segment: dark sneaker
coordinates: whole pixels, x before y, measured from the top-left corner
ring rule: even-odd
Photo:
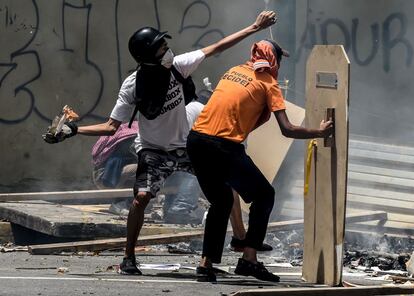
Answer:
[[[273,249],[274,248],[270,245],[265,243],[263,243],[261,247],[258,249],[256,250],[259,251],[272,251]]]
[[[234,237],[232,237],[232,239],[230,243],[231,249],[236,252],[243,252],[244,248],[246,245],[244,240],[238,239]],[[263,243],[261,247],[256,250],[259,251],[272,251],[273,249],[273,247],[265,243]]]
[[[196,269],[196,274],[198,283],[199,282],[215,282],[217,281],[215,273],[213,267],[206,267],[198,266]]]
[[[123,260],[119,267],[119,272],[120,274],[129,275],[142,275],[142,273],[137,267],[137,265],[135,257],[126,257],[128,258],[123,258]]]
[[[237,252],[243,252],[245,246],[244,241],[245,240],[241,240],[234,237],[233,236],[230,242],[230,246],[232,251]]]
[[[275,282],[279,282],[280,280],[279,276],[275,275],[267,270],[261,262],[255,263],[250,262],[242,258],[240,258],[237,265],[235,270],[234,273],[238,275],[248,276],[252,276],[260,280],[264,281]]]

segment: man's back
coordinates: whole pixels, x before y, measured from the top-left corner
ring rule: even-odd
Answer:
[[[282,94],[277,84],[276,79],[266,72],[256,72],[250,67],[246,65],[242,65],[231,68],[223,75],[208,103],[203,110],[195,124],[193,130],[210,135],[222,137],[237,142],[242,142],[251,131],[269,119],[271,110],[275,107],[280,110],[285,108]]]

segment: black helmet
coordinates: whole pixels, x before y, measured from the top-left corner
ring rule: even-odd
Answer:
[[[171,36],[166,33],[168,32],[161,32],[155,28],[149,27],[143,27],[135,32],[130,38],[128,44],[129,50],[133,58],[139,63],[145,61],[150,62],[154,62],[156,52],[161,45],[162,38],[167,38],[171,39]]]

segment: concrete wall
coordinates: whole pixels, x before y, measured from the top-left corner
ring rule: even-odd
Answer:
[[[169,42],[173,50],[178,53],[205,46],[253,22],[258,12],[265,7],[265,0],[221,0],[139,0],[0,0],[0,124],[0,191],[16,190],[21,191],[37,180],[38,189],[77,188],[76,184],[90,185],[90,150],[96,138],[76,137],[57,145],[46,145],[40,136],[63,105],[69,104],[82,116],[81,125],[105,121],[114,104],[121,81],[136,67],[127,50],[127,39],[138,28],[147,24],[168,31],[175,38]],[[413,123],[413,52],[414,43],[413,16],[414,2],[409,0],[272,0],[268,8],[278,10],[280,18],[272,33],[293,56],[283,61],[280,79],[289,78],[288,100],[304,106],[304,66],[309,52],[314,44],[344,44],[351,61],[351,94],[350,123],[351,133],[378,137],[382,141],[397,143],[410,142]],[[193,76],[198,84],[207,75],[214,84],[227,67],[246,61],[252,41],[270,36],[267,30],[247,39],[232,49],[206,61]]]
[[[51,120],[66,103],[81,115],[81,124],[90,124],[106,120],[116,100],[118,90],[123,79],[134,69],[135,65],[127,50],[128,37],[138,28],[147,25],[166,30],[174,37],[169,43],[176,54],[205,46],[252,23],[265,5],[264,1],[215,1],[99,0],[78,1],[72,0],[0,0],[0,38],[2,48],[0,52],[0,165],[0,191],[74,189],[90,185],[91,164],[91,147],[97,139],[93,137],[76,137],[57,145],[48,145],[40,138]],[[211,82],[216,83],[221,74],[230,66],[241,63],[248,59],[250,46],[253,41],[269,36],[267,30],[242,42],[231,50],[210,59],[202,65],[194,76],[197,83],[201,82],[203,77],[210,76]],[[285,1],[274,1],[270,8],[278,7],[282,14],[289,11],[293,15],[292,5]],[[282,29],[288,25],[286,18],[280,25]],[[283,36],[294,36],[293,31],[287,35],[288,29]]]
[[[377,141],[398,144],[413,145],[412,132],[414,125],[413,111],[414,107],[414,86],[413,82],[414,72],[413,58],[414,50],[414,18],[412,12],[414,8],[414,1],[406,0],[337,0],[333,1],[321,0],[297,0],[296,5],[296,43],[295,47],[296,73],[296,101],[303,104],[304,80],[304,72],[306,60],[310,50],[314,44],[343,44],[351,62],[350,133],[379,138]]]

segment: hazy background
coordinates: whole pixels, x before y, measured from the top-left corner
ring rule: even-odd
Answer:
[[[258,14],[266,5],[264,1],[244,0],[221,1],[103,0],[84,1],[32,0],[0,0],[0,39],[2,47],[0,54],[0,192],[91,188],[91,147],[98,138],[78,136],[57,145],[48,145],[40,138],[52,119],[66,103],[71,106],[82,116],[81,124],[97,123],[106,120],[115,103],[122,80],[136,67],[126,48],[129,37],[137,28],[148,25],[167,31],[174,37],[169,43],[176,54],[205,46],[252,23]],[[291,57],[282,61],[281,80],[288,79],[290,88],[286,99],[304,107],[305,63],[313,44],[343,44],[351,61],[350,127],[351,138],[358,135],[372,138],[375,142],[412,145],[412,131],[414,127],[413,104],[414,82],[413,54],[414,40],[414,1],[406,0],[296,0],[270,0],[268,8],[278,12],[279,20],[272,33],[283,47],[291,52]],[[199,87],[203,77],[208,76],[214,85],[226,68],[247,61],[252,42],[269,36],[269,29],[247,39],[228,51],[205,61],[193,76]]]

